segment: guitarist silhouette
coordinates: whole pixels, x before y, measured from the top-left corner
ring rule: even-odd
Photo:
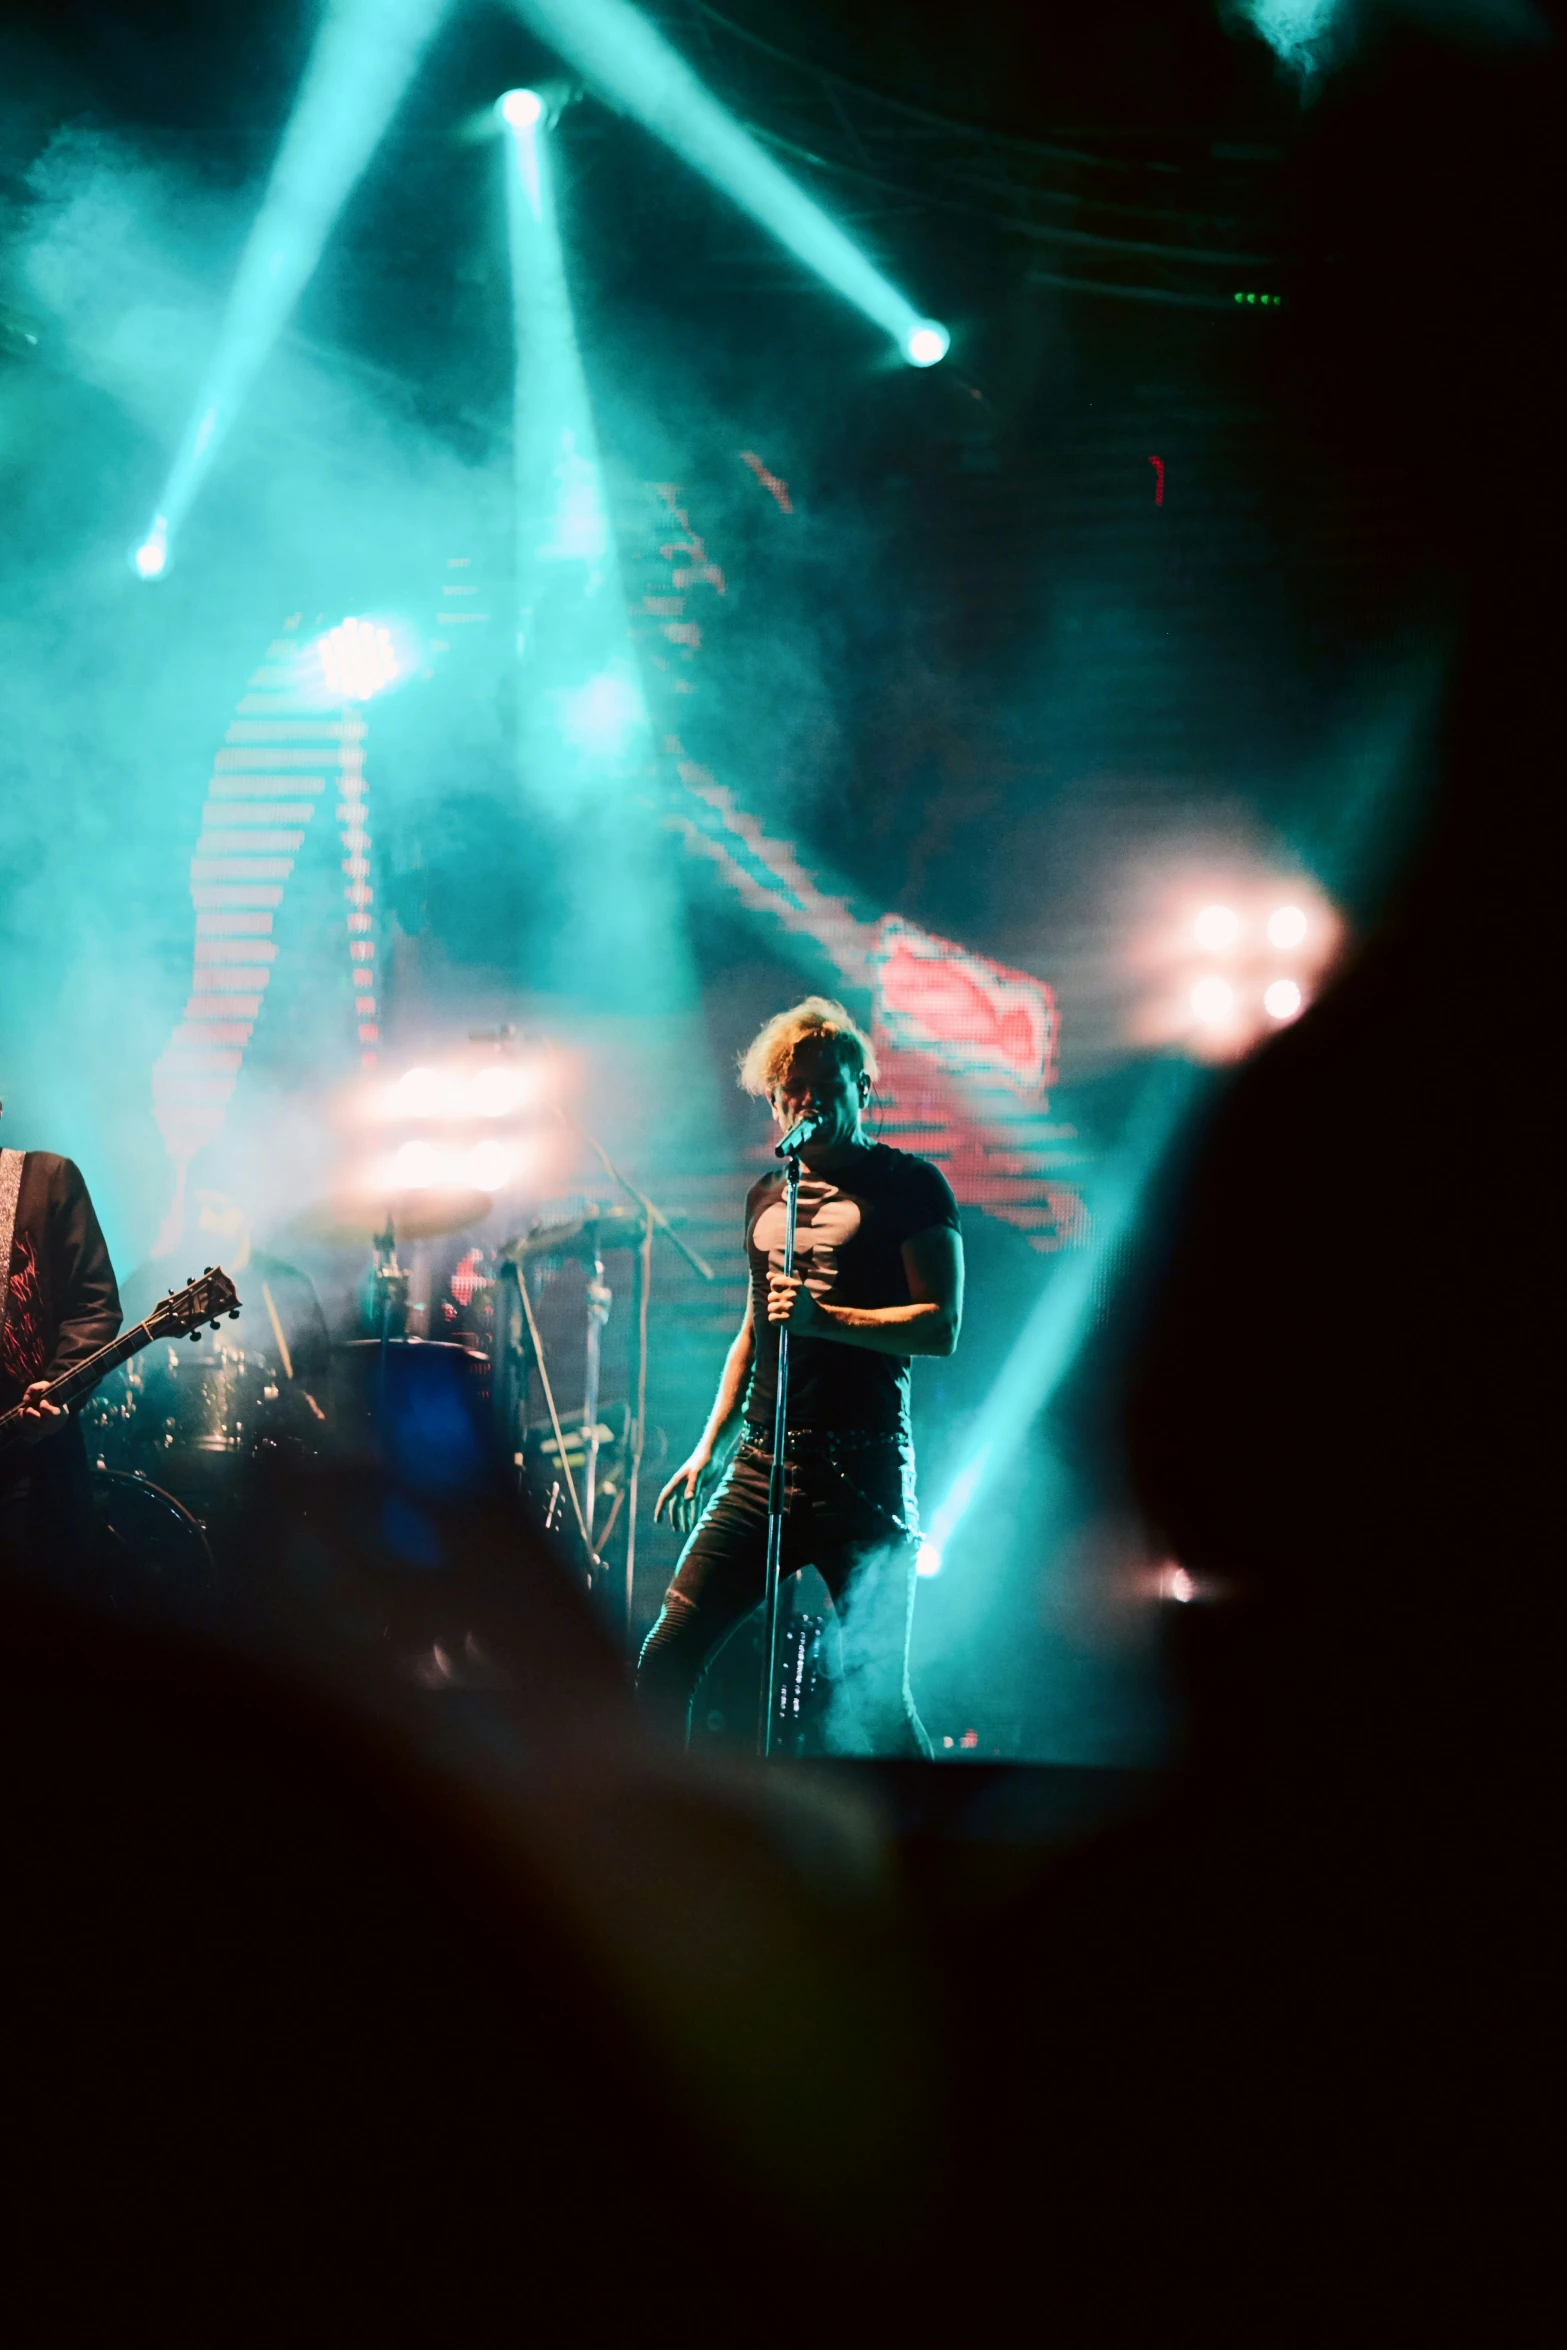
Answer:
[[[0,1453],[0,1572],[68,1571],[88,1555],[95,1533],[85,1446],[78,1421],[48,1397],[47,1388],[111,1340],[120,1328],[121,1310],[113,1268],[85,1182],[74,1162],[52,1153],[0,1149],[0,1412],[21,1408],[24,1441]]]

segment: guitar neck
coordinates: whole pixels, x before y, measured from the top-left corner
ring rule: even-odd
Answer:
[[[60,1408],[66,1408],[89,1391],[113,1370],[154,1341],[158,1334],[150,1318],[124,1332],[52,1382],[48,1389],[48,1400]],[[23,1420],[19,1406],[0,1416],[0,1443],[19,1432]]]
[[[154,1341],[156,1333],[150,1321],[145,1321],[124,1332],[53,1382],[50,1389],[50,1400],[66,1407],[86,1393],[113,1370]]]

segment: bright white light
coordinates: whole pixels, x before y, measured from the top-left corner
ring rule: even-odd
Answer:
[[[916,1573],[918,1577],[931,1578],[940,1573],[942,1565],[942,1553],[940,1547],[928,1538],[920,1542],[916,1555]]]
[[[411,1119],[440,1118],[456,1114],[460,1110],[458,1081],[452,1072],[425,1066],[417,1066],[405,1072],[392,1090],[387,1106],[390,1114]]]
[[[645,712],[641,695],[632,678],[612,670],[597,675],[576,692],[564,697],[561,708],[561,728],[566,739],[582,750],[611,755],[625,747]]]
[[[1301,988],[1293,980],[1281,979],[1270,984],[1263,995],[1264,1008],[1272,1019],[1283,1022],[1292,1019],[1301,1010],[1303,998]]]
[[[497,103],[497,111],[508,126],[514,129],[532,128],[542,120],[546,111],[544,100],[532,89],[520,88],[506,92]]]
[[[926,319],[918,322],[907,334],[904,344],[904,354],[908,362],[915,367],[927,368],[940,362],[950,349],[950,334],[938,320]]]
[[[1223,951],[1234,945],[1240,934],[1241,924],[1239,915],[1227,906],[1215,904],[1200,910],[1193,924],[1193,932],[1198,944],[1207,951]]]
[[[166,568],[168,527],[165,517],[160,514],[155,519],[144,542],[136,548],[133,558],[134,567],[141,579],[148,580],[160,577]]]
[[[1235,1010],[1235,993],[1229,983],[1215,976],[1209,976],[1198,981],[1190,991],[1191,1010],[1198,1021],[1209,1026],[1222,1026],[1230,1020]]]
[[[1275,909],[1268,919],[1266,929],[1269,942],[1279,949],[1292,948],[1302,943],[1307,934],[1308,920],[1305,911],[1296,905],[1286,905]]]
[[[519,1108],[533,1093],[533,1077],[531,1072],[518,1067],[502,1064],[482,1069],[474,1076],[470,1089],[470,1101],[473,1112],[482,1117],[504,1117]]]
[[[1172,1562],[1161,1568],[1159,1580],[1160,1595],[1165,1599],[1183,1604],[1193,1601],[1197,1595],[1197,1586],[1187,1571],[1178,1564]]]
[[[495,1140],[487,1140],[477,1145],[467,1157],[466,1172],[472,1183],[479,1188],[491,1191],[499,1190],[510,1178],[516,1167],[517,1155],[514,1150]]]
[[[435,1183],[440,1172],[440,1157],[433,1145],[424,1140],[410,1140],[402,1145],[394,1155],[391,1168],[394,1187],[403,1190],[427,1189]]]
[[[351,616],[317,640],[316,651],[329,692],[346,700],[365,701],[396,681],[401,669],[392,635],[383,625]]]

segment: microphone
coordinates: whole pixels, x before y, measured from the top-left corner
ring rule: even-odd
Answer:
[[[809,1144],[829,1121],[823,1113],[811,1112],[802,1118],[775,1146],[775,1157],[785,1159],[796,1155]]]

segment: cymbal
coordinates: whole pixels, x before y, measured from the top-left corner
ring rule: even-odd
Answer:
[[[476,1187],[450,1190],[418,1190],[378,1201],[331,1199],[303,1212],[289,1227],[301,1237],[332,1243],[366,1245],[390,1223],[397,1242],[410,1242],[455,1234],[482,1220],[494,1207],[493,1195]]]
[[[453,1235],[482,1220],[494,1206],[494,1194],[475,1188],[463,1188],[446,1191],[419,1191],[406,1193],[386,1203],[386,1215],[396,1238],[410,1241]]]
[[[635,1246],[644,1231],[644,1217],[636,1210],[616,1207],[596,1211],[558,1224],[534,1227],[528,1234],[509,1240],[499,1252],[501,1261],[514,1262],[537,1256],[592,1258],[596,1248]]]

